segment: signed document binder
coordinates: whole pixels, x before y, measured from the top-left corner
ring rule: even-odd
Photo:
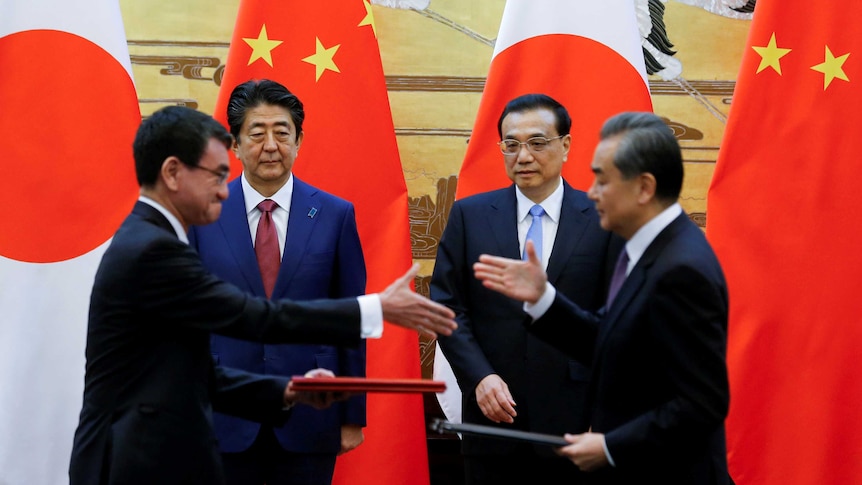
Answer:
[[[565,446],[569,444],[562,436],[522,431],[490,426],[465,423],[453,423],[435,418],[429,426],[431,429],[440,433],[461,433],[493,438],[510,439],[558,447]]]
[[[291,389],[297,391],[322,391],[345,392],[376,392],[391,393],[444,392],[447,384],[443,381],[424,379],[390,378],[335,377],[323,377],[317,378],[313,377],[293,376],[291,380],[292,384]]]

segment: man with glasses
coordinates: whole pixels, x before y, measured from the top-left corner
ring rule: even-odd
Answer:
[[[282,84],[266,79],[248,81],[235,87],[228,101],[227,121],[234,140],[232,148],[243,167],[242,175],[229,183],[230,194],[216,223],[190,229],[190,243],[197,249],[205,266],[218,276],[252,294],[263,297],[301,300],[358,296],[365,292],[366,270],[352,204],[301,181],[291,173],[305,136],[303,125],[305,114],[302,102]],[[363,443],[366,420],[366,401],[364,393],[322,410],[298,406],[282,426],[272,426],[216,412],[214,422],[228,484],[269,485],[330,485],[337,455],[351,450]],[[342,376],[365,377],[365,346],[350,347],[326,345],[272,344],[245,341],[227,336],[213,335],[210,349],[220,364],[258,373],[284,376],[299,375],[322,365]],[[278,242],[274,269],[269,276],[255,258],[264,214],[258,206],[266,201],[274,202],[271,216]]]
[[[141,188],[139,200],[112,239],[101,260],[91,294],[86,346],[86,365],[83,402],[70,461],[70,484],[150,484],[217,485],[225,483],[212,423],[213,409],[275,425],[285,420],[296,402],[324,407],[338,397],[330,393],[296,392],[289,386],[289,378],[259,375],[215,365],[210,352],[210,333],[275,343],[325,343],[356,346],[365,338],[378,338],[383,333],[383,320],[431,335],[438,332],[449,333],[456,325],[451,311],[411,291],[410,285],[419,268],[415,265],[380,294],[307,302],[254,297],[208,272],[187,239],[188,226],[209,224],[218,218],[229,189],[225,183],[232,136],[210,116],[186,107],[170,106],[155,112],[140,124],[133,146],[136,175]],[[322,361],[312,376],[333,375]]]
[[[474,195],[455,202],[440,242],[430,288],[432,299],[454,310],[459,327],[451,336],[437,339],[463,391],[463,422],[559,435],[584,428],[580,421],[589,369],[525,331],[523,303],[484,288],[473,276],[472,266],[483,253],[515,258],[522,256],[525,240],[532,239],[541,249],[541,259],[551,281],[562,292],[586,308],[594,310],[602,307],[612,264],[622,243],[600,228],[598,214],[584,192],[572,188],[560,175],[571,144],[571,120],[566,108],[545,94],[527,94],[509,101],[498,120],[499,146],[507,174],[514,184],[506,188]],[[555,455],[550,448],[518,442],[464,435],[462,446],[467,484],[578,483],[583,479],[575,466]]]

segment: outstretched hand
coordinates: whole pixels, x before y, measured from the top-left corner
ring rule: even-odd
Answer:
[[[412,290],[410,284],[418,273],[419,265],[415,264],[407,272],[392,283],[379,295],[382,307],[384,320],[396,325],[415,330],[432,338],[440,334],[448,336],[457,328],[453,311],[447,307],[432,301]]]
[[[532,303],[536,303],[545,291],[545,285],[547,278],[541,262],[538,258],[532,241],[527,240],[525,248],[528,257],[526,261],[483,254],[479,256],[479,262],[475,263],[473,267],[475,277],[480,280],[485,287],[517,300]]]

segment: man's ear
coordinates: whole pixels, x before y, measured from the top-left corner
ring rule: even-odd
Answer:
[[[178,190],[179,186],[179,174],[181,171],[181,166],[182,162],[175,156],[170,156],[163,161],[160,172],[160,177],[167,188],[172,191]]]
[[[304,136],[304,132],[301,132],[297,134],[297,138],[295,143],[297,152],[301,146]]]
[[[642,204],[647,204],[655,199],[656,189],[656,180],[653,174],[646,172],[638,175],[638,183],[639,189],[638,202]]]

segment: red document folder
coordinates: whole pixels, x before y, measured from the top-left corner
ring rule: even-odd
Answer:
[[[446,388],[445,381],[430,380],[426,379],[384,378],[338,377],[313,377],[293,376],[291,380],[292,384],[291,389],[297,391],[324,391],[347,392],[381,392],[390,393],[443,392]]]

